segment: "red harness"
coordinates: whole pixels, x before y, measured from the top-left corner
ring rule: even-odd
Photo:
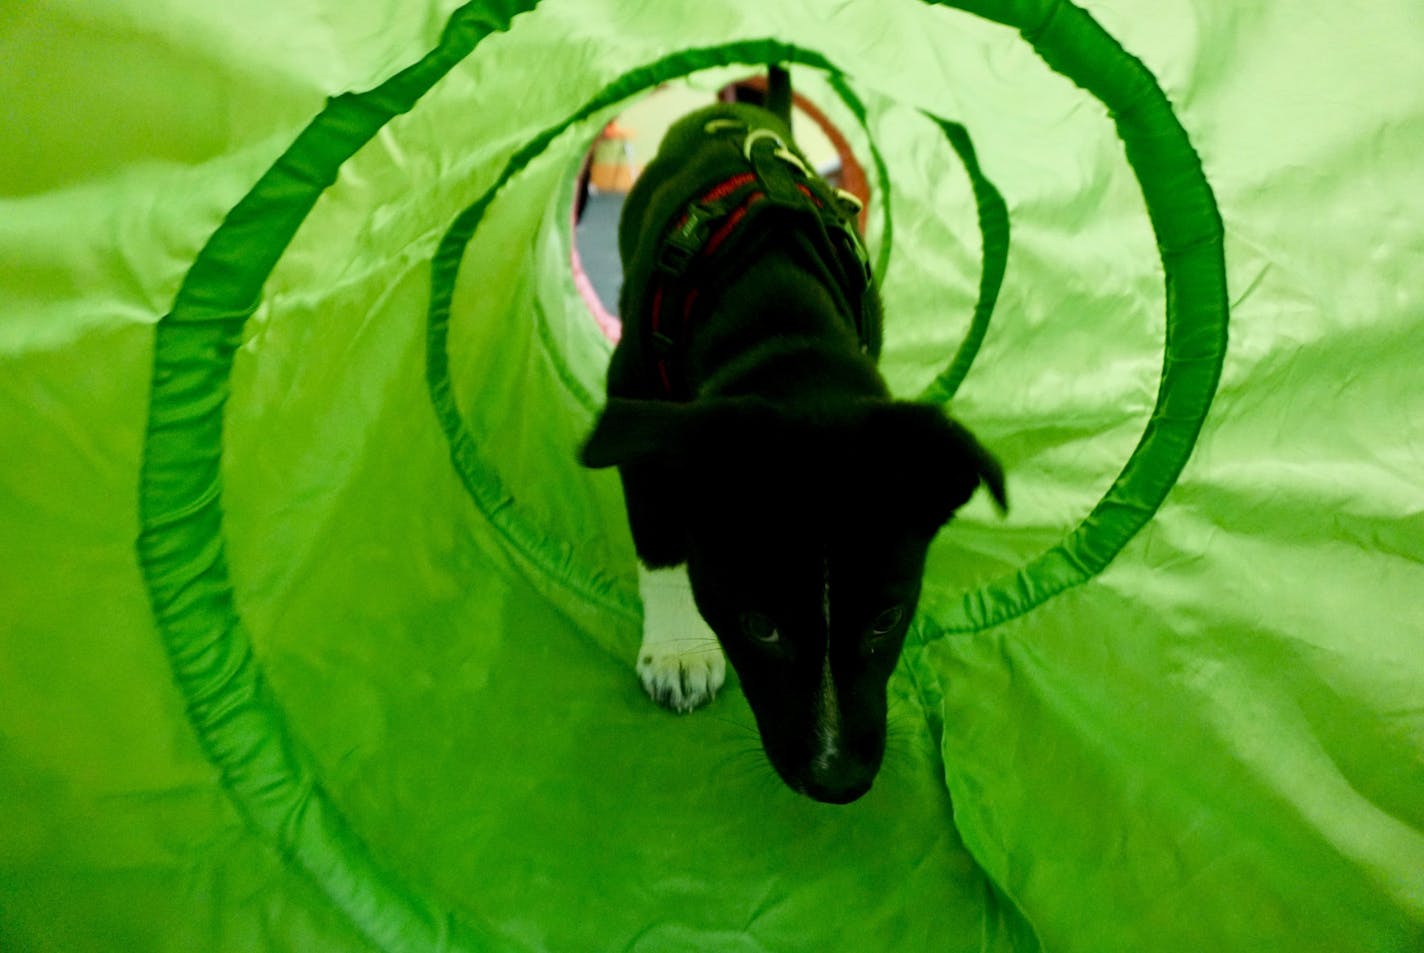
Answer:
[[[658,381],[667,399],[688,399],[692,396],[675,367],[679,357],[678,343],[686,339],[699,305],[714,297],[702,290],[713,285],[723,266],[755,246],[760,230],[751,223],[776,208],[802,215],[815,252],[866,348],[875,351],[878,335],[868,326],[874,321],[864,311],[870,290],[870,268],[854,226],[854,214],[828,185],[816,178],[796,179],[784,161],[755,154],[748,156],[753,170],[737,172],[691,200],[669,229],[659,252],[648,308],[648,326]]]
[[[736,234],[754,208],[767,201],[768,197],[755,172],[742,172],[729,177],[693,201],[672,227],[659,262],[658,276],[649,305],[649,318],[658,376],[667,396],[672,397],[677,393],[669,365],[676,342],[685,338],[702,291],[700,283],[680,280],[688,272],[695,272],[713,259]],[[797,182],[794,187],[820,212],[826,204],[804,183]]]

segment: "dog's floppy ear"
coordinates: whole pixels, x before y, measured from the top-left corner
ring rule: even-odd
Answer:
[[[899,468],[895,498],[913,520],[935,530],[948,521],[982,483],[989,491],[1001,512],[1006,512],[1008,504],[1003,469],[998,460],[962,425],[932,405],[895,402],[872,413],[869,419],[873,441],[880,444],[886,457],[896,460]]]
[[[948,436],[952,463],[967,464],[967,469],[977,474],[978,478],[987,488],[1001,514],[1007,514],[1008,504],[1003,468],[998,459],[981,444],[967,428],[951,418],[945,417],[950,429]],[[971,496],[975,487],[971,485],[969,492]]]
[[[580,460],[584,466],[597,469],[631,463],[638,463],[677,455],[690,421],[690,405],[665,401],[610,398],[580,452]]]

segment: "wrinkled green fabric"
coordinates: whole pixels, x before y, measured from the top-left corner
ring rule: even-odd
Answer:
[[[0,950],[1409,951],[1424,948],[1424,307],[1424,19],[1409,0],[1353,8],[1314,0],[1237,9],[1176,0],[1145,10],[1047,1],[684,3],[589,0],[412,4],[96,5],[50,0],[0,17],[0,795]],[[1013,511],[1002,521],[979,499],[936,541],[913,639],[892,685],[890,753],[872,794],[844,809],[798,799],[770,774],[735,684],[707,711],[679,718],[652,707],[631,673],[640,613],[616,480],[578,468],[572,452],[594,415],[608,352],[568,270],[571,180],[586,147],[626,99],[687,75],[704,88],[773,60],[795,62],[794,83],[837,121],[873,178],[869,239],[886,298],[885,371],[897,393],[947,402],[1006,462]]]

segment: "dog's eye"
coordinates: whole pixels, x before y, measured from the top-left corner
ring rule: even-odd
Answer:
[[[881,637],[889,634],[899,625],[903,618],[904,614],[903,608],[899,606],[894,606],[881,612],[873,621],[871,627],[872,637]]]
[[[742,630],[747,637],[761,644],[772,645],[779,643],[780,639],[779,633],[771,619],[763,613],[757,612],[747,612],[742,615],[741,620]]]

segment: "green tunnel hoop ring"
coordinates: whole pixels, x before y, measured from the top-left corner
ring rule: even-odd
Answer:
[[[822,70],[830,76],[832,88],[863,127],[867,122],[866,111],[834,66],[816,53],[766,39],[678,52],[622,75],[564,120],[541,131],[512,156],[494,182],[456,217],[443,235],[433,259],[426,339],[426,377],[433,408],[449,445],[453,466],[475,505],[518,554],[524,564],[535,568],[541,578],[556,580],[585,601],[622,614],[636,614],[636,603],[607,577],[581,564],[568,541],[553,537],[521,517],[514,498],[488,461],[483,459],[458,407],[450,374],[448,344],[452,301],[465,250],[486,214],[506,185],[569,129],[657,85],[708,67],[792,62]],[[925,400],[947,401],[968,371],[988,324],[1007,260],[1008,220],[1003,200],[979,168],[966,130],[957,124],[931,116],[963,163],[977,201],[985,260],[979,297],[968,336]],[[884,234],[875,270],[882,280],[889,261],[891,224],[888,171],[877,149],[871,149],[880,189]],[[591,411],[596,408],[563,363],[557,348],[548,347],[549,356],[568,391]],[[540,329],[548,345],[546,322],[540,312]]]
[[[477,0],[453,12],[434,51],[369,92],[335,96],[227,216],[200,251],[155,334],[153,382],[139,482],[138,559],[159,634],[199,744],[220,775],[220,784],[249,827],[312,881],[329,902],[373,945],[390,953],[518,951],[524,947],[466,914],[459,919],[432,899],[410,889],[375,860],[316,778],[310,757],[290,734],[282,707],[272,695],[235,606],[222,535],[221,470],[223,415],[233,358],[246,322],[257,308],[265,280],[321,193],[334,182],[338,168],[395,116],[411,109],[418,98],[491,33],[507,29],[514,16],[536,6],[537,0],[506,4],[493,12]]]
[[[520,949],[488,925],[461,919],[402,884],[378,864],[326,794],[271,694],[235,607],[222,533],[221,482],[223,419],[232,361],[246,321],[256,311],[265,280],[320,194],[334,182],[338,168],[392,118],[411,109],[420,96],[491,33],[507,29],[512,19],[538,2],[476,3],[455,10],[433,52],[369,92],[336,96],[225,218],[195,259],[167,315],[156,325],[152,389],[139,484],[138,559],[158,630],[199,744],[221,773],[222,784],[247,823],[308,876],[364,937],[386,951]],[[1119,46],[1087,13],[1063,0],[966,0],[953,6],[1019,29],[1046,62],[1103,101],[1112,112],[1146,200],[1167,276],[1167,346],[1157,403],[1142,439],[1109,492],[1067,539],[1014,575],[966,596],[959,612],[927,624],[922,638],[986,627],[1016,616],[1100,571],[1154,513],[1184,466],[1210,405],[1225,354],[1227,309],[1220,217],[1201,166],[1161,90],[1143,65]]]
[[[1211,406],[1226,355],[1229,313],[1225,272],[1223,226],[1216,201],[1198,157],[1162,90],[1144,64],[1121,47],[1087,12],[1065,0],[1014,0],[1001,4],[979,0],[926,3],[954,7],[1016,28],[1049,67],[1073,81],[1106,105],[1141,188],[1165,272],[1166,326],[1163,366],[1155,404],[1145,431],[1112,485],[1086,518],[1062,541],[1017,571],[966,595],[951,612],[921,622],[921,637],[932,640],[947,633],[977,631],[1020,616],[1053,596],[1090,579],[1105,568],[1157,511],[1185,466]]]
[[[1152,517],[1183,469],[1210,407],[1225,355],[1228,314],[1221,223],[1215,201],[1196,155],[1162,91],[1143,64],[1120,47],[1086,12],[1064,1],[1044,3],[1041,17],[1019,30],[1048,64],[1100,99],[1111,111],[1144,195],[1166,273],[1166,344],[1156,403],[1144,433],[1109,490],[1064,540],[1017,570],[963,596],[958,605],[917,627],[922,637],[981,630],[1016,617],[1099,573]],[[539,553],[554,551],[565,582],[596,603],[623,610],[628,606],[604,581],[574,569],[566,541],[551,540],[519,520],[492,468],[482,464],[453,399],[446,350],[450,301],[463,250],[500,189],[569,126],[660,82],[711,66],[778,61],[795,62],[825,70],[846,103],[863,123],[865,114],[834,67],[816,53],[766,40],[681,52],[622,76],[566,121],[543,132],[511,158],[496,183],[458,217],[447,232],[436,255],[427,341],[427,380],[456,468],[475,502],[527,559],[544,562]],[[984,255],[979,295],[969,332],[950,365],[920,397],[945,404],[966,376],[985,334],[1006,265],[1008,240],[1007,205],[980,169],[964,127],[931,115],[960,158],[974,188]],[[888,185],[878,153],[874,154],[883,189]]]

